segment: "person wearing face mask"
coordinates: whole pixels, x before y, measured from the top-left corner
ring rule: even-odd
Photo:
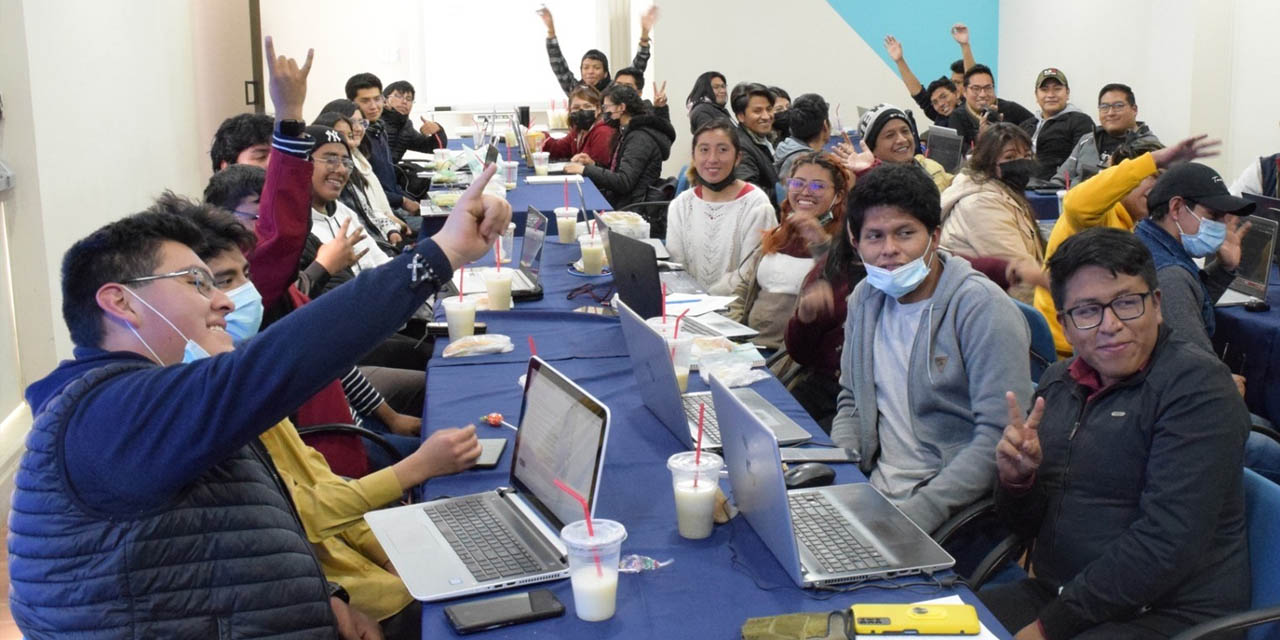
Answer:
[[[742,152],[742,158],[734,172],[737,177],[758,187],[767,195],[771,205],[776,209],[778,205],[774,186],[778,179],[773,163],[774,148],[770,138],[773,130],[773,103],[775,97],[767,87],[758,83],[740,83],[734,87],[730,95],[730,102],[738,123],[739,146]]]
[[[940,164],[919,153],[920,146],[914,118],[909,111],[904,111],[892,105],[882,103],[863,114],[859,121],[858,130],[865,146],[870,149],[876,161],[862,173],[883,163],[903,164],[916,166],[927,174],[940,192],[950,186],[953,178]]]
[[[772,108],[774,116],[770,141],[775,145],[786,139],[790,134],[790,115],[791,97],[787,91],[777,86],[770,86],[769,91],[775,96]]]
[[[843,219],[845,200],[853,178],[835,158],[823,153],[811,153],[798,157],[791,165],[791,173],[787,181],[787,197],[781,208],[781,224],[765,232],[759,251],[741,270],[741,278],[734,292],[736,300],[729,305],[727,316],[736,321],[744,323],[760,332],[753,342],[767,349],[781,348],[787,323],[795,307],[803,281],[814,265],[815,257],[825,254]]]
[[[772,206],[761,189],[738,178],[734,170],[742,155],[736,128],[728,120],[715,120],[704,125],[693,135],[692,156],[688,176],[691,187],[678,195],[669,205],[666,229],[666,245],[673,261],[684,265],[687,272],[709,293],[716,295],[731,295],[743,278],[742,268],[754,258],[761,244],[764,232],[778,225]]]
[[[616,129],[604,123],[601,105],[601,93],[594,88],[586,85],[580,85],[570,93],[570,107],[569,122],[571,127],[568,134],[558,138],[550,137],[543,142],[542,151],[549,152],[552,160],[568,160],[584,153],[596,164],[608,165],[611,158],[611,148]]]
[[[546,49],[553,72],[566,95],[570,95],[576,86],[585,84],[603,92],[611,83],[608,60],[604,53],[596,49],[590,49],[583,56],[580,62],[581,80],[574,76],[560,48],[551,11],[547,7],[543,6],[536,11],[546,27]],[[642,72],[646,69],[650,54],[650,34],[659,17],[658,5],[652,5],[640,16],[641,34],[637,51],[630,65]]]
[[[628,86],[614,84],[604,91],[602,98],[602,120],[605,125],[616,128],[607,163],[597,163],[585,154],[580,153],[565,168],[566,173],[583,175],[591,179],[615,208],[622,209],[632,203],[656,200],[649,193],[651,187],[661,180],[661,165],[669,156],[675,133],[669,122],[652,114],[644,104],[635,90]],[[660,220],[650,220],[652,226],[660,228]]]
[[[1021,314],[1001,289],[962,259],[939,248],[941,214],[935,187],[925,174],[909,166],[886,164],[861,177],[850,194],[843,229],[860,255],[867,274],[849,296],[836,414],[830,431],[834,443],[861,453],[860,467],[872,483],[925,531],[930,533],[955,513],[991,493],[995,478],[995,448],[1007,418],[1005,394],[1010,391],[1025,405],[1032,394],[1029,362],[1030,332]]]
[[[1211,339],[1215,327],[1214,304],[1229,287],[1240,260],[1240,241],[1250,224],[1242,218],[1254,211],[1255,203],[1230,194],[1220,175],[1210,167],[1192,162],[1170,168],[1158,179],[1147,196],[1148,217],[1137,224],[1134,232],[1151,253],[1155,261],[1165,323],[1180,337],[1213,353]],[[1207,261],[1203,270],[1195,263],[1197,257]]]
[[[965,167],[941,195],[942,216],[941,247],[948,251],[970,257],[995,257],[1012,262],[1028,258],[1043,265],[1044,249],[1037,221],[1024,194],[1028,182],[1038,167],[1030,152],[1030,140],[1025,131],[1010,123],[995,123],[980,136],[977,144]],[[1033,288],[1026,283],[1012,288],[1009,294],[1028,304],[1032,302]]]

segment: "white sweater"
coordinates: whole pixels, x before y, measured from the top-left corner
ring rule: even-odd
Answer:
[[[704,200],[697,195],[698,188],[688,189],[676,197],[669,206],[666,245],[672,260],[683,264],[691,276],[709,293],[715,295],[731,295],[743,276],[742,272],[758,250],[765,231],[777,225],[775,213],[767,197],[760,189],[748,184],[748,188],[732,201],[715,203]]]
[[[355,213],[340,201],[334,201],[335,209],[333,216],[327,215],[323,212],[312,209],[311,214],[312,223],[311,233],[323,243],[333,240],[340,231],[343,223],[348,220],[352,221],[348,228],[348,233],[354,230],[364,228]],[[359,260],[357,264],[352,266],[352,271],[358,274],[361,270],[374,268],[392,260],[388,255],[381,250],[372,238],[367,234],[355,245],[355,252],[365,250],[365,254]]]

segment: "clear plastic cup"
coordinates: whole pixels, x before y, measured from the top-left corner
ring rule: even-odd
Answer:
[[[583,267],[583,272],[589,275],[602,275],[605,257],[604,247],[602,239],[598,236],[583,235],[577,238],[581,250]]]
[[[485,270],[483,277],[488,296],[490,311],[501,311],[510,310],[512,303],[511,291],[512,269],[494,270]]]
[[[544,176],[548,175],[549,163],[549,152],[539,151],[532,153],[533,159],[533,167],[536,176]]]
[[[665,337],[667,348],[674,368],[680,393],[685,393],[687,389],[694,336],[683,332],[680,338]]]
[[[512,161],[499,161],[499,165],[501,169],[506,189],[513,189],[517,187],[518,179],[518,171],[519,163]]]
[[[688,539],[703,539],[710,536],[714,525],[714,513],[719,473],[724,464],[721,456],[703,450],[699,461],[695,451],[676,453],[668,459],[667,465],[672,474],[678,530],[681,537]]]
[[[516,227],[513,221],[507,227],[500,239],[499,248],[499,255],[495,256],[495,259],[503,263],[508,263],[512,260],[514,236]]]
[[[1067,191],[1065,190],[1059,190],[1056,192],[1057,202],[1057,206],[1058,216],[1061,217],[1063,213],[1063,209],[1064,199],[1066,195]]]
[[[592,622],[608,620],[615,615],[619,559],[621,543],[627,538],[625,527],[616,521],[600,519],[592,519],[593,535],[589,537],[584,519],[566,525],[561,531],[561,539],[567,548],[571,583],[576,614],[580,620]]]
[[[443,300],[450,340],[456,340],[460,338],[473,335],[474,329],[476,304],[474,300],[449,297]]]
[[[560,243],[571,243],[575,242],[577,235],[577,222],[579,209],[575,207],[557,207],[554,211],[557,223],[557,234]]]
[[[438,171],[448,168],[451,164],[451,150],[447,148],[437,148],[433,153],[434,168]]]

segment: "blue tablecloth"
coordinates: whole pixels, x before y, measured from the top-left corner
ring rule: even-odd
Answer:
[[[536,585],[553,591],[568,609],[563,617],[487,632],[486,638],[736,638],[746,618],[804,611],[828,611],[857,602],[909,602],[959,593],[965,601],[977,605],[986,625],[1007,637],[968,589],[910,588],[869,588],[845,595],[797,589],[747,523],[740,518],[720,527],[705,541],[689,541],[679,538],[674,526],[674,502],[665,461],[683,445],[652,416],[636,393],[630,360],[626,356],[564,359],[572,353],[539,343],[539,352],[608,406],[612,417],[596,516],[621,521],[629,530],[622,554],[640,554],[675,563],[659,570],[619,576],[617,614],[609,621],[588,624],[577,619],[568,580]],[[522,392],[515,382],[527,366],[516,358],[506,362],[466,366],[431,358],[424,431],[472,422],[486,412],[499,411],[513,424],[518,424]],[[434,479],[422,491],[427,498],[478,492],[507,484],[512,452],[508,448],[497,469],[469,471],[459,475]],[[752,386],[824,442],[826,438],[776,379],[771,378]],[[454,637],[442,611],[449,603],[423,603],[423,637]],[[600,322],[572,318],[562,324],[561,340],[577,340],[584,330],[601,330]],[[865,481],[855,465],[836,465],[838,482]],[[624,342],[617,321],[591,339]],[[481,437],[514,438],[512,430],[482,426]],[[690,379],[690,391],[707,388],[696,375]],[[898,582],[920,582],[906,577]]]
[[[1059,207],[1056,193],[1046,194],[1040,194],[1033,191],[1026,191],[1025,195],[1032,208],[1035,215],[1039,220],[1052,220],[1059,217]]]
[[[1280,424],[1280,271],[1273,264],[1267,298],[1272,310],[1265,312],[1250,312],[1239,306],[1216,309],[1215,351],[1220,354],[1226,351],[1224,360],[1234,372],[1247,378],[1246,402],[1250,411],[1269,420],[1274,424]]]
[[[514,302],[514,311],[569,311],[584,306],[597,306],[601,304],[589,295],[580,294],[571,299],[567,297],[572,291],[586,284],[591,284],[602,300],[612,297],[612,277],[608,275],[589,277],[571,274],[568,265],[581,258],[581,252],[576,242],[572,244],[559,243],[557,236],[551,235],[545,239],[541,264],[540,278],[544,293],[542,300]],[[473,266],[490,266],[494,264],[492,249],[484,258],[475,262]],[[520,256],[523,238],[516,238],[514,242],[513,255]],[[443,305],[437,305],[435,313],[437,320],[444,321]],[[484,320],[488,317],[486,312],[481,312],[477,319]],[[550,231],[555,232],[554,223]]]

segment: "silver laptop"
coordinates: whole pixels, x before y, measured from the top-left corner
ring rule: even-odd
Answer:
[[[512,297],[518,301],[534,298],[541,298],[543,291],[540,281],[540,265],[547,228],[548,218],[531,204],[528,209],[524,235],[521,244],[521,254],[518,268],[512,276]],[[457,293],[461,285],[463,294],[484,293],[486,289],[483,278],[484,273],[494,267],[465,267],[454,272],[450,285],[452,293]],[[445,293],[450,295],[450,289],[446,289]]]
[[[931,125],[927,133],[927,157],[941,164],[948,173],[955,173],[960,167],[963,154],[963,139],[955,129],[936,125]]]
[[[553,484],[557,478],[588,499],[593,511],[603,468],[610,415],[607,407],[535,355],[529,363],[518,430],[513,449],[509,488],[370,512],[364,516],[412,596],[420,601],[433,601],[568,577],[566,551],[559,539],[559,530],[567,523],[583,519],[582,506]]]
[[[688,448],[694,448],[697,436],[699,408],[704,407],[703,448],[719,449],[721,445],[719,421],[709,392],[680,393],[675,371],[670,359],[664,338],[619,298],[615,299],[628,352],[643,402],[658,419]],[[812,438],[811,434],[754,390],[744,388],[733,391],[751,410],[784,443],[789,445],[808,441]]]
[[[1266,299],[1271,269],[1272,257],[1276,249],[1277,233],[1280,226],[1275,220],[1250,214],[1247,219],[1252,225],[1241,240],[1241,258],[1237,271],[1238,275],[1215,304],[1219,307],[1241,305]]]
[[[788,491],[785,486],[778,441],[756,413],[714,376],[711,382],[713,399],[723,424],[723,452],[736,505],[754,530],[798,587],[815,587],[936,571],[954,566],[954,559],[913,522],[867,482]]]

